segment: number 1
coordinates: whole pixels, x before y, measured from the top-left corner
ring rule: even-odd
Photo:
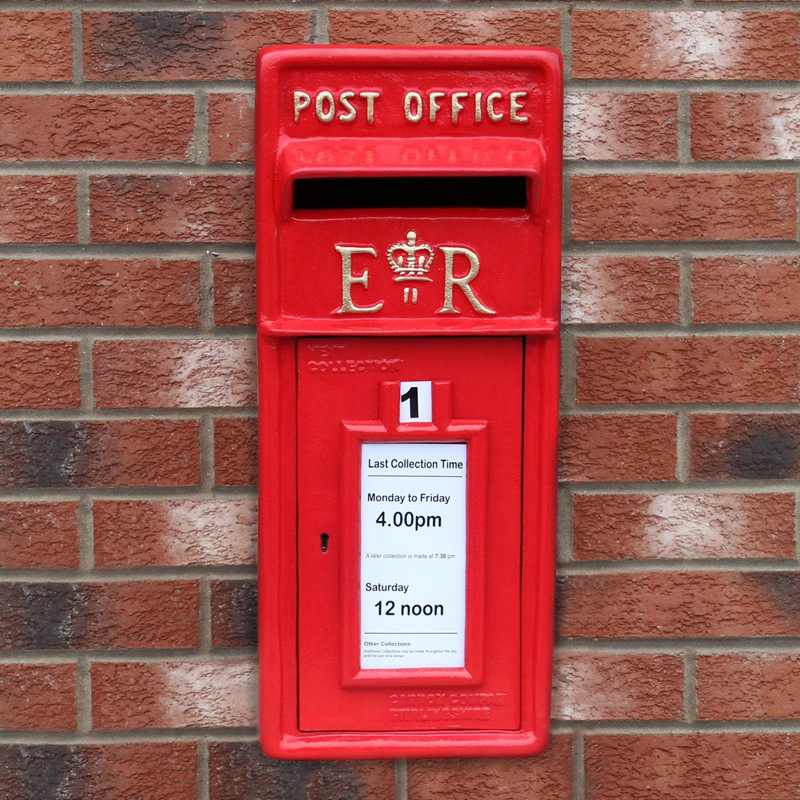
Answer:
[[[405,393],[400,396],[401,403],[407,400],[409,401],[409,417],[412,419],[419,419],[419,407],[418,386],[411,386]]]

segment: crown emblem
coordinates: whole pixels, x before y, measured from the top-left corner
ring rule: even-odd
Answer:
[[[426,244],[416,244],[416,231],[407,231],[407,242],[398,242],[390,246],[387,250],[387,259],[391,269],[396,273],[395,282],[414,280],[431,281],[426,275],[430,269],[434,256],[433,248]]]

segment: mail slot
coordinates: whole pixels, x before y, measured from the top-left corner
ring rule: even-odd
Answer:
[[[257,270],[260,458],[259,567],[260,733],[265,753],[282,758],[365,758],[534,754],[547,745],[553,633],[555,470],[558,411],[562,87],[560,54],[548,49],[300,47],[265,48],[259,55],[257,94]]]

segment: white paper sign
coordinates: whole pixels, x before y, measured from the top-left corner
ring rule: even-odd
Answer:
[[[467,446],[462,443],[363,443],[361,457],[361,628],[360,663],[362,669],[384,669],[464,666],[466,583],[466,500]]]

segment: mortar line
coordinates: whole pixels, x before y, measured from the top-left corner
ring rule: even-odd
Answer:
[[[133,407],[115,410],[104,409],[88,414],[77,412],[49,412],[45,410],[38,412],[30,410],[9,410],[0,414],[0,422],[108,422],[117,421],[134,422],[146,420],[200,421],[204,413],[212,419],[221,418],[256,418],[256,408],[201,408],[171,409],[167,408],[139,409]],[[4,486],[0,491],[6,491]]]
[[[91,573],[95,567],[93,517],[92,498],[82,491],[78,508],[78,524],[79,570],[84,573]]]
[[[572,800],[584,800],[586,791],[585,782],[585,768],[584,764],[585,754],[585,739],[583,734],[580,729],[576,729],[573,734],[572,747]]]
[[[172,499],[205,500],[240,499],[245,496],[257,498],[257,488],[253,485],[214,486],[213,491],[206,492],[196,485],[186,487],[174,486],[159,487],[154,485],[145,489],[141,487],[86,487],[96,500],[168,500]],[[32,502],[74,500],[80,500],[80,489],[68,487],[43,487],[28,486],[0,490],[0,501],[28,501]]]
[[[199,640],[199,652],[205,655],[211,654],[213,646],[212,617],[211,604],[211,588],[208,579],[204,577],[199,580],[199,599],[198,618]]]
[[[0,572],[0,584],[28,583],[47,584],[73,583],[77,584],[98,583],[102,582],[108,584],[135,583],[142,584],[174,581],[190,583],[197,583],[209,579],[229,581],[253,581],[257,576],[256,567],[245,566],[212,567],[206,565],[194,567],[132,567],[95,569],[90,573],[79,570],[55,569],[45,571],[33,569],[5,569]]]
[[[688,646],[695,655],[738,654],[758,654],[797,653],[800,649],[800,638],[795,637],[786,640],[779,638],[754,640],[750,639],[734,638],[707,641],[687,638],[683,640],[669,639],[662,641],[651,639],[629,640],[614,640],[582,639],[562,640],[556,643],[555,652],[562,654],[604,654],[609,656],[639,654],[668,654],[679,656],[685,653]]]
[[[696,669],[697,665],[696,655],[691,649],[684,654],[683,660],[684,684],[683,704],[685,721],[691,725],[697,721],[697,683],[696,679],[697,675]]]
[[[49,175],[98,177],[117,176],[148,177],[157,176],[184,177],[221,177],[230,176],[249,177],[254,174],[254,161],[216,162],[212,163],[187,160],[152,161],[110,160],[106,161],[48,160],[17,161],[0,163],[0,175],[25,177]],[[789,159],[726,161],[698,161],[682,162],[671,160],[610,160],[564,159],[564,176],[607,176],[622,177],[644,175],[688,176],[692,177],[770,175],[782,176],[794,174],[797,169],[797,162]],[[688,240],[676,240],[685,246]]]
[[[794,517],[795,523],[795,556],[798,561],[800,561],[800,492],[796,492],[794,495],[795,501],[795,513]]]
[[[200,295],[199,300],[199,330],[205,334],[211,335],[223,333],[224,331],[217,332],[215,328],[214,313],[215,299],[214,294],[214,272],[213,268],[214,258],[208,250],[199,260]]]
[[[326,7],[318,7],[313,13],[312,24],[310,34],[310,40],[312,43],[325,44],[330,42],[330,35],[328,11]]]
[[[677,130],[678,160],[685,165],[692,163],[692,140],[690,95],[684,91],[680,91],[677,96],[678,104],[678,121]]]
[[[90,180],[88,174],[76,174],[76,187],[75,185],[76,199],[77,240],[80,245],[90,244],[91,239],[91,211]]]
[[[679,315],[681,327],[692,330],[693,322],[692,277],[693,261],[690,254],[684,253],[679,256]]]
[[[194,138],[194,161],[199,165],[206,166],[209,162],[209,121],[208,92],[201,88],[195,94],[195,122],[193,140]]]
[[[200,489],[206,492],[211,492],[214,488],[215,484],[214,441],[214,417],[208,414],[205,414],[201,417],[199,434],[200,438],[200,453],[201,461],[200,470],[201,478]]]
[[[202,738],[212,738],[216,742],[257,742],[257,728],[243,726],[236,728],[214,728],[156,729],[117,731],[62,733],[51,732],[35,733],[24,731],[0,731],[0,743],[19,745],[100,745],[134,743],[162,743],[198,741]]]
[[[80,396],[80,411],[75,415],[81,417],[92,414],[95,409],[93,390],[93,336],[82,335],[78,341]],[[26,336],[29,341],[34,337]],[[28,410],[22,409],[22,413]]]
[[[28,328],[24,327],[0,330],[0,340],[16,340],[20,338],[57,342],[72,341],[80,342],[89,338],[97,342],[127,342],[137,339],[165,341],[191,341],[236,340],[247,341],[254,337],[255,329],[244,326],[206,330],[191,328],[148,327],[130,328],[115,328],[99,326],[87,328],[80,327],[72,328]]]
[[[165,176],[186,178],[193,177],[222,177],[231,176],[248,177],[254,175],[253,162],[240,162],[205,164],[194,163],[188,159],[181,161],[75,161],[70,160],[56,161],[25,161],[0,163],[0,175],[9,176],[38,176],[51,175],[84,177],[127,176],[143,178],[157,176]]]
[[[158,258],[164,260],[179,260],[189,258],[200,258],[206,252],[232,259],[252,259],[255,252],[254,244],[247,242],[232,243],[212,242],[201,242],[189,244],[174,242],[166,245],[149,243],[100,243],[94,242],[84,246],[54,244],[44,245],[0,245],[0,258],[29,259],[35,261],[51,260],[55,258],[98,259],[122,260],[129,259]]]
[[[577,407],[577,337],[571,329],[562,329],[561,342],[562,346],[561,367],[561,377],[560,408],[564,411],[571,411]]]
[[[676,477],[679,482],[684,483],[690,481],[690,467],[691,453],[690,430],[690,421],[688,413],[684,411],[679,411],[677,415],[676,438]]]
[[[42,81],[34,83],[18,82],[0,82],[0,94],[40,96],[53,94],[70,96],[103,95],[113,96],[128,95],[193,95],[199,90],[212,93],[243,94],[253,94],[255,90],[254,81],[242,80],[185,80],[169,81],[151,80],[147,81],[86,81],[79,83],[64,81]],[[782,83],[773,81],[757,82],[750,86],[747,82],[696,82],[673,82],[668,87],[659,81],[642,81],[575,80],[566,82],[564,91],[570,96],[608,92],[625,95],[646,94],[678,95],[682,92],[688,94],[716,94],[741,93],[762,94]],[[782,93],[796,94],[799,90],[794,83],[784,86]]]
[[[78,86],[84,82],[83,63],[83,42],[82,13],[80,9],[74,9],[71,14],[72,30],[72,83]]]
[[[572,27],[571,22],[572,6],[562,7],[560,10],[560,42],[564,63],[564,73],[565,83],[570,80],[572,72]]]
[[[191,243],[174,242],[166,243],[107,243],[93,242],[84,246],[57,243],[33,245],[19,243],[11,244],[0,244],[0,258],[28,259],[34,261],[50,260],[56,258],[105,259],[113,260],[151,258],[172,259],[199,258],[206,253],[231,259],[252,259],[255,254],[254,242],[237,242],[203,241]],[[564,248],[564,256],[642,256],[663,256],[676,258],[687,252],[695,257],[750,256],[797,257],[800,253],[800,243],[793,240],[722,240],[712,241],[690,240],[668,241],[643,240],[634,242],[616,241],[601,242],[569,241]]]
[[[196,800],[209,800],[210,796],[209,751],[208,740],[202,737],[197,744],[197,773],[196,777],[197,783],[197,787]]]
[[[712,735],[724,733],[753,734],[769,734],[780,735],[800,733],[800,721],[786,719],[744,721],[704,720],[691,724],[681,721],[581,721],[580,728],[585,735],[679,735],[684,736],[693,735]],[[552,733],[575,732],[575,722],[554,720],[552,724]]]
[[[659,337],[683,338],[690,334],[696,338],[704,336],[717,338],[723,336],[736,337],[749,336],[753,337],[783,335],[800,335],[800,323],[749,323],[705,324],[683,328],[670,324],[660,325],[656,324],[635,326],[623,324],[590,324],[565,326],[563,333],[571,332],[581,337],[605,338],[610,334],[617,338],[639,338],[648,336]]]
[[[236,650],[225,653],[218,651],[205,655],[190,650],[165,652],[161,654],[148,651],[113,651],[82,652],[78,654],[73,651],[40,652],[7,654],[0,656],[0,664],[49,665],[75,664],[77,669],[78,656],[85,656],[89,666],[94,663],[191,664],[217,664],[250,662],[255,666],[257,662],[257,650],[253,648],[246,653]]]
[[[211,92],[254,92],[255,80],[237,78],[224,79],[188,79],[166,80],[152,79],[124,81],[103,80],[86,80],[81,84],[75,84],[69,81],[41,81],[34,84],[21,81],[0,81],[0,93],[15,94],[79,94],[94,93],[135,94],[192,93],[201,88]],[[796,80],[753,80],[749,79],[717,80],[690,79],[686,80],[642,79],[578,79],[572,78],[565,83],[567,92],[614,92],[626,94],[676,93],[682,91],[693,93],[717,93],[724,94],[742,92],[754,93],[775,92],[798,93]],[[629,2],[625,2],[625,10],[634,10]],[[471,5],[461,10],[475,10],[476,6]],[[84,10],[99,10],[95,5]],[[357,5],[357,10],[368,10]],[[742,3],[737,3],[737,10],[741,8]],[[297,10],[296,5],[288,10]],[[446,6],[455,11],[455,6]],[[37,4],[37,10],[43,10]]]
[[[662,574],[706,574],[777,573],[794,575],[800,573],[800,565],[793,559],[770,560],[766,559],[721,559],[664,559],[660,561],[645,559],[633,561],[610,561],[606,560],[580,561],[558,564],[558,571],[561,576],[634,575],[659,573]]]
[[[316,5],[351,11],[377,11],[386,10],[386,6],[375,0],[361,4],[355,0],[299,0],[295,3],[264,0],[254,0],[248,3],[241,0],[222,0],[211,5],[208,0],[194,0],[193,6],[176,0],[122,0],[118,5],[108,0],[96,3],[91,0],[66,0],[62,4],[52,0],[43,0],[39,3],[32,0],[1,0],[0,9],[9,10],[61,10],[82,9],[90,11],[135,12],[203,12],[208,13],[264,11],[276,10],[287,11],[313,11]],[[686,0],[659,0],[655,5],[641,0],[581,0],[576,4],[579,9],[616,11],[631,10],[688,10]],[[735,10],[779,10],[790,11],[798,9],[797,0],[768,0],[762,3],[746,0],[735,5]],[[429,0],[404,0],[391,5],[391,10],[440,10],[442,6],[437,4],[432,8]],[[491,7],[508,11],[522,11],[531,8],[516,0],[496,0]],[[548,0],[542,0],[533,6],[535,10],[548,11],[559,10],[561,4]],[[714,10],[732,10],[730,4],[717,0],[713,0],[694,10],[705,10],[707,5]],[[450,7],[460,11],[475,10],[475,6],[463,0],[455,0]]]
[[[571,563],[574,559],[574,528],[573,524],[574,512],[574,504],[570,487],[559,485],[557,493],[557,539],[558,563]]]
[[[408,800],[408,772],[406,759],[396,759],[394,763],[395,791],[395,800]]]
[[[800,239],[800,174],[798,174],[796,178],[795,191],[795,229],[796,231],[795,238]]]
[[[91,668],[88,659],[84,656],[80,656],[77,661],[76,672],[76,713],[77,733],[82,734],[88,734],[92,729],[93,725],[91,679]]]

